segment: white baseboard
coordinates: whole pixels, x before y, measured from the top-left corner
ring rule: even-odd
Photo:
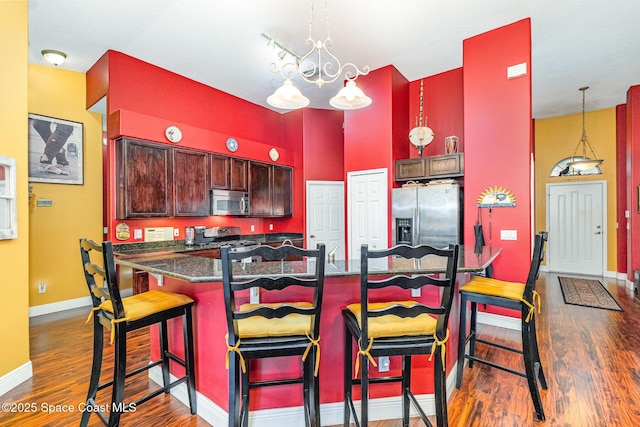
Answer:
[[[92,304],[91,297],[87,296],[53,303],[29,307],[29,317],[33,317],[48,314],[59,312],[82,307],[90,307]],[[132,295],[132,288],[122,290],[121,295],[122,297],[126,297]]]
[[[304,425],[304,416],[302,406],[268,409],[251,411],[249,417],[249,427],[281,427],[285,425]],[[401,418],[401,402],[399,397],[374,398],[369,401],[369,420],[374,421]],[[213,426],[218,427],[228,426],[228,412],[208,398],[197,392],[198,416]],[[321,403],[321,422],[323,426],[332,425],[339,425],[343,424],[344,402]],[[435,398],[434,394],[415,395],[417,400],[427,415],[435,415]],[[172,389],[171,394],[184,404],[188,405],[187,385],[183,383]],[[457,367],[457,362],[447,378],[447,398],[454,392]],[[162,373],[160,367],[154,367],[149,370],[149,378],[157,384],[162,384]],[[356,411],[360,411],[360,401],[354,401]],[[411,416],[419,416],[411,406]],[[172,380],[176,378],[171,376]]]
[[[0,397],[19,385],[23,382],[33,377],[32,361],[30,361],[1,377],[0,378]]]
[[[492,326],[502,327],[508,329],[520,331],[521,329],[521,319],[508,316],[500,315],[477,311],[477,322],[480,323]]]

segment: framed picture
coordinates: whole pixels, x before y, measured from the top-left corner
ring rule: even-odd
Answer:
[[[66,120],[34,114],[28,114],[29,182],[36,182],[83,185],[83,124]]]

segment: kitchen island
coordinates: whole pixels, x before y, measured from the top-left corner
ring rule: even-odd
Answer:
[[[214,425],[226,425],[228,402],[228,374],[225,369],[226,343],[226,318],[223,294],[221,260],[199,256],[195,252],[164,252],[143,254],[120,254],[116,262],[120,265],[151,273],[149,289],[163,289],[188,295],[195,299],[194,316],[198,401],[199,415]],[[325,265],[325,282],[320,331],[322,352],[320,363],[320,385],[322,424],[329,425],[342,423],[344,333],[341,312],[345,306],[359,300],[360,260],[336,260]],[[289,385],[274,389],[252,390],[251,408],[255,426],[303,425],[302,401],[299,385]],[[257,262],[235,263],[236,275],[249,276],[308,275],[313,271],[313,264],[306,261]],[[482,254],[475,254],[472,246],[463,246],[460,252],[457,285],[466,282],[471,274],[487,269],[502,249],[485,247]],[[417,263],[399,258],[392,258],[373,265],[376,274],[382,275],[444,272],[444,264],[426,258]],[[428,411],[433,407],[433,363],[425,356],[414,357],[414,393]],[[399,418],[401,399],[392,397],[398,395],[397,385],[382,384],[371,389],[370,413],[375,415],[377,406],[381,418]],[[297,374],[300,365],[297,360],[280,359],[262,361],[257,376],[267,378]],[[459,326],[459,299],[456,291],[449,323],[451,337],[446,347],[447,359],[447,372],[453,376]],[[412,299],[431,304],[438,299],[437,290],[413,298],[407,290],[391,289],[376,295],[381,299]],[[391,357],[390,372],[383,375],[396,375],[399,370],[400,359]],[[180,321],[170,326],[170,334],[181,337]],[[268,293],[260,296],[263,302],[276,302]],[[152,349],[157,358],[157,342],[152,333]],[[180,342],[177,338],[174,351],[181,355]]]

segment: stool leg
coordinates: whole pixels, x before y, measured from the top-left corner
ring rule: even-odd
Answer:
[[[469,356],[475,356],[476,343],[477,331],[477,302],[471,300],[470,326],[470,330],[469,335],[470,336],[469,343]],[[469,361],[469,367],[472,368],[473,366],[473,361],[471,358]]]
[[[249,378],[250,366],[250,362],[247,358],[246,362],[247,366],[246,365],[247,370],[241,374],[242,382],[242,389],[241,393],[242,395],[241,416],[242,424],[241,422],[242,427],[248,427],[248,421],[250,409],[250,383]]]
[[[165,394],[169,394],[170,390],[169,388],[170,380],[170,373],[169,369],[170,359],[168,355],[168,334],[167,323],[165,319],[158,324],[160,340],[160,349],[161,353],[160,356],[162,360],[162,373],[164,390]]]
[[[410,404],[409,393],[411,385],[411,370],[412,360],[410,355],[402,356],[402,423],[403,427],[409,427]]]
[[[196,387],[195,383],[196,379],[195,372],[194,349],[193,338],[192,311],[191,306],[187,306],[183,318],[183,331],[184,347],[185,371],[188,376],[187,380],[187,384],[190,407],[192,416],[197,413],[197,404]]]
[[[545,417],[541,398],[536,379],[535,364],[531,336],[531,327],[529,323],[525,321],[527,308],[523,306],[522,315],[522,334],[523,352],[526,376],[529,389],[537,416],[540,421],[544,421]]]
[[[461,300],[460,303],[460,310],[459,335],[457,364],[456,387],[460,389],[462,381],[463,370],[465,361],[465,345],[467,336],[466,329],[467,301],[466,297],[462,292],[460,295]]]
[[[93,356],[91,373],[87,398],[85,402],[88,406],[90,401],[94,401],[98,390],[102,362],[104,343],[104,330],[99,320],[97,312],[93,317],[94,329]],[[83,427],[87,427],[91,412],[85,410],[82,415],[80,426]]]
[[[446,382],[445,367],[442,362],[442,346],[437,345],[434,355],[435,362],[434,363],[434,388],[435,400],[436,422],[437,427],[444,427],[448,426],[447,394],[446,387]]]
[[[360,421],[362,426],[368,426],[368,411],[369,389],[369,362],[368,358],[364,355],[360,355],[361,377],[361,417]],[[364,345],[368,345],[368,342],[363,344]]]
[[[229,401],[228,422],[229,427],[240,427],[240,383],[239,379],[240,363],[238,355],[234,352],[229,353],[229,368],[228,372],[229,392],[228,397]]]
[[[344,417],[343,426],[345,427],[349,426],[351,411],[349,402],[352,400],[352,374],[353,370],[352,363],[352,336],[348,327],[345,327],[344,352],[344,382],[343,386],[344,398],[344,411],[343,415]]]
[[[535,313],[530,321],[531,323],[531,334],[530,334],[532,345],[534,357],[534,361],[536,368],[537,376],[540,382],[542,389],[547,390],[548,388],[546,380],[540,359],[537,339],[536,318]]]
[[[124,388],[126,372],[126,358],[127,344],[126,340],[127,336],[126,327],[121,323],[117,323],[112,327],[116,328],[115,335],[115,340],[114,372],[111,404],[108,425],[110,427],[118,426],[122,410],[124,394]]]

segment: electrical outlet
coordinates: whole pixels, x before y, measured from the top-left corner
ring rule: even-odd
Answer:
[[[179,237],[180,233],[180,232],[179,228],[175,228],[174,227],[173,232],[174,237]]]
[[[250,226],[250,231],[253,232],[255,232],[255,226],[253,225]]]
[[[39,287],[39,293],[45,293],[46,291],[46,283],[44,282],[40,282]]]
[[[259,304],[260,302],[260,297],[259,288],[257,287],[253,287],[251,288],[250,289],[250,303],[253,304]]]
[[[134,229],[134,238],[135,240],[139,240],[142,239],[142,229]]]
[[[390,361],[389,357],[385,356],[381,356],[378,360],[378,371],[381,372],[388,372],[390,367]]]
[[[273,224],[269,224],[269,230],[272,231],[273,229]]]

